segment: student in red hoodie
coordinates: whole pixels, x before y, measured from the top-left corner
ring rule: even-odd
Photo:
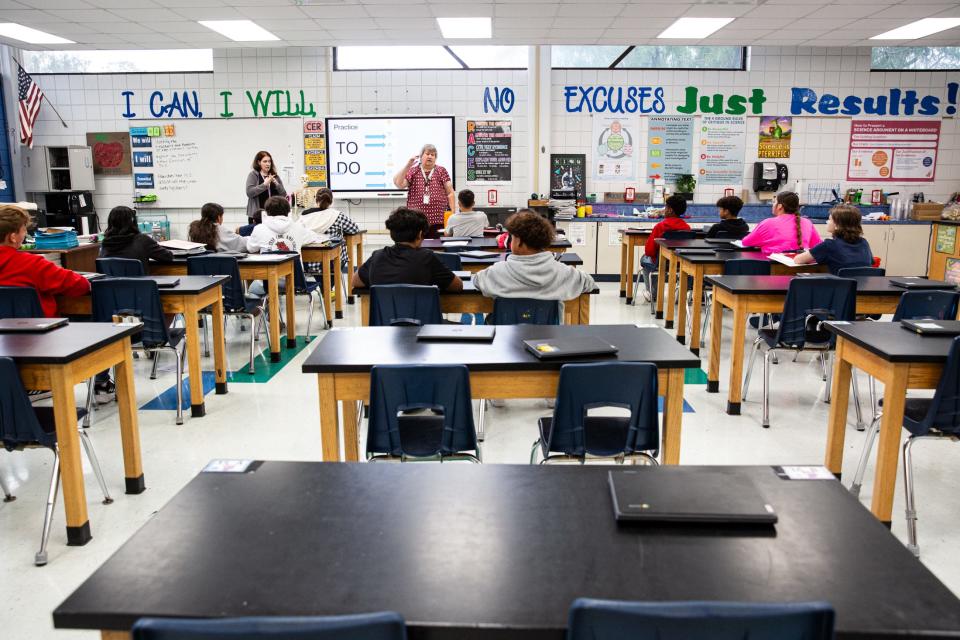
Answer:
[[[4,205],[0,207],[0,286],[32,287],[37,291],[45,317],[53,317],[57,316],[56,295],[74,296],[82,296],[90,293],[90,284],[84,277],[73,271],[59,267],[41,255],[28,253],[19,250],[25,238],[30,217],[25,211],[16,206]]]
[[[681,217],[686,211],[686,202],[682,196],[672,195],[666,199],[664,210],[664,219],[654,227],[645,245],[645,254],[641,260],[655,268],[658,260],[659,247],[656,243],[656,239],[662,237],[666,231],[679,230],[690,230],[689,226]]]

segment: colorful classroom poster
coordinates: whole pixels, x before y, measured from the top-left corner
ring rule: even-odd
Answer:
[[[955,285],[960,285],[960,259],[956,258],[947,258],[945,264],[945,271],[944,280]]]
[[[957,227],[955,226],[942,224],[938,226],[938,231],[935,244],[935,251],[941,253],[950,254],[954,254],[956,247]]]
[[[935,179],[936,163],[941,125],[941,120],[920,121],[868,120],[852,120],[851,125],[847,176],[847,180],[865,180],[873,182],[929,182]]]
[[[690,116],[651,116],[648,120],[648,150],[647,179],[654,180],[663,178],[666,183],[674,184],[678,175],[692,174],[692,147],[694,127],[694,118]]]
[[[742,184],[743,179],[746,131],[746,116],[705,115],[701,117],[700,141],[699,184],[726,185]]]
[[[325,129],[323,120],[306,120],[303,125],[304,147],[304,170],[306,178],[306,187],[327,187],[327,166]]]
[[[634,182],[636,174],[635,152],[637,132],[639,128],[637,119],[632,117],[615,117],[596,115],[593,118],[593,132],[592,139],[594,144],[593,179],[600,181],[621,181]]]
[[[759,123],[758,158],[790,158],[792,132],[792,116],[761,116]]]
[[[86,137],[87,144],[92,150],[94,175],[107,176],[131,175],[132,171],[130,141],[130,134],[126,132],[87,132]]]
[[[506,184],[512,182],[512,120],[467,120],[466,162],[468,182],[480,182],[488,184]]]
[[[582,201],[586,199],[586,154],[550,154],[550,197],[556,199],[572,199]]]

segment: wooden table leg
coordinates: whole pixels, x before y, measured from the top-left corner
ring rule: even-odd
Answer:
[[[331,262],[332,272],[334,280],[335,298],[335,319],[343,319],[343,300],[344,292],[342,289],[342,281],[340,265],[339,249]]]
[[[698,264],[694,266],[693,280],[692,303],[691,316],[690,349],[694,354],[699,355],[701,339],[701,328],[704,266]]]
[[[626,272],[627,276],[626,283],[626,290],[627,304],[631,304],[634,302],[633,297],[634,285],[635,253],[634,246],[628,239],[626,259]]]
[[[268,304],[270,312],[269,317],[269,323],[270,345],[271,350],[270,357],[271,362],[278,362],[281,360],[280,345],[280,321],[281,313],[279,304],[279,278],[276,269],[270,269],[268,275]]]
[[[662,444],[662,460],[664,464],[673,465],[679,464],[680,458],[683,403],[684,369],[670,369],[667,373],[667,385],[664,396]]]
[[[220,395],[228,393],[225,348],[224,316],[223,307],[222,296],[218,295],[217,300],[211,305],[213,328],[214,352],[215,380],[216,394]]]
[[[293,270],[291,267],[291,273],[286,276],[285,288],[286,304],[286,329],[287,333],[286,348],[291,349],[296,349],[296,330],[295,307],[295,286]]]
[[[664,310],[664,300],[667,283],[667,264],[664,251],[661,247],[658,254],[658,263],[656,295],[656,308],[655,319],[662,319]]]
[[[879,436],[876,469],[871,510],[874,516],[890,528],[896,482],[908,375],[908,368],[904,365],[891,365],[891,375],[884,383],[884,401]]]
[[[115,383],[124,463],[125,489],[126,494],[139,494],[145,490],[145,482],[141,456],[141,448],[135,390],[132,353],[129,336],[123,341],[124,359],[115,365]]]
[[[731,346],[731,365],[727,411],[728,415],[740,415],[741,409],[741,401],[743,366],[743,356],[746,328],[747,313],[745,304],[738,301],[734,304],[733,325],[733,334]]]
[[[342,408],[343,420],[344,452],[344,460],[348,462],[354,462],[359,461],[357,421],[357,402],[353,400],[346,400],[340,403]]]
[[[668,276],[666,284],[667,288],[665,299],[665,313],[664,317],[665,321],[664,326],[667,329],[672,329],[674,325],[675,303],[675,297],[677,281],[677,274],[678,260],[675,255],[671,255],[667,260],[667,270]],[[661,254],[666,250],[661,248]]]
[[[629,240],[627,238],[625,234],[621,242],[620,261],[620,298],[628,298],[627,302],[629,305],[630,301],[627,291],[627,248]]]
[[[322,301],[324,308],[325,316],[328,321],[328,326],[333,326],[334,316],[332,310],[331,297],[330,260],[325,258],[321,262],[321,278],[320,289]]]
[[[677,314],[676,337],[677,341],[681,344],[685,344],[686,336],[687,307],[688,287],[688,278],[681,268],[679,257],[675,256],[674,261],[679,266],[677,267],[679,282],[679,294],[677,302]]]
[[[322,455],[324,461],[340,461],[339,432],[340,431],[335,392],[335,382],[333,374],[318,374],[318,380]]]
[[[347,270],[348,279],[351,279],[355,269],[354,250],[356,246],[351,240],[347,239],[347,247],[346,245],[348,272]],[[355,300],[353,295],[350,295],[347,299],[348,304],[354,304]]]
[[[843,358],[847,347],[846,338],[840,337],[837,340],[831,387],[831,401],[829,410],[825,465],[837,478],[841,479],[844,444],[848,410],[850,383],[852,372],[851,364]]]
[[[580,303],[580,315],[578,324],[585,325],[590,325],[590,306],[591,304],[590,293],[584,293],[579,297]]]
[[[55,424],[60,460],[62,489],[66,516],[68,545],[75,546],[85,545],[92,537],[88,517],[80,451],[78,427],[71,367],[68,365],[51,367],[50,378]]]
[[[369,326],[370,300],[370,294],[358,296],[360,303],[361,322],[361,326]]]
[[[122,631],[117,631],[101,630],[101,640],[131,640],[132,636],[130,632]]]
[[[715,297],[711,309],[710,332],[710,346],[708,372],[707,387],[707,393],[719,393],[719,374],[722,328],[722,320],[723,306]]]
[[[195,299],[191,297],[184,297],[184,317],[186,325],[186,345],[191,411],[191,417],[203,417],[205,413],[204,397],[200,357],[199,320],[199,315]]]

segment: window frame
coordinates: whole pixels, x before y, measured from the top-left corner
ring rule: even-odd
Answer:
[[[887,47],[871,47],[871,52],[870,73],[884,73],[888,72],[895,73],[903,72],[924,73],[955,73],[960,72],[960,61],[956,68],[946,69],[927,69],[905,68],[900,67],[896,68],[875,68],[873,60],[873,50],[883,48],[889,49],[896,48],[927,48],[931,49],[943,47],[898,47],[891,46]],[[957,49],[960,53],[960,46],[956,45],[944,45]]]
[[[528,71],[530,66],[518,67],[470,67],[452,50],[450,45],[426,45],[441,47],[446,50],[453,60],[462,66],[460,68],[452,67],[412,67],[356,68],[349,68],[343,69],[339,68],[338,53],[339,46],[332,46],[332,72],[392,71],[450,71],[454,72],[467,71]],[[517,45],[464,45],[468,46],[519,46]],[[389,46],[393,45],[346,45],[350,46]],[[518,45],[528,47],[533,45]]]
[[[728,67],[650,67],[628,66],[616,66],[624,59],[638,46],[673,46],[690,47],[713,46],[733,47],[736,45],[628,45],[620,55],[608,67],[596,66],[551,66],[552,70],[568,71],[573,70],[609,70],[616,71],[620,70],[675,71],[747,71],[747,65],[749,57],[749,46],[738,46],[741,52],[740,59],[740,66],[736,68]]]
[[[67,76],[120,75],[147,75],[170,74],[214,74],[215,70],[212,68],[208,70],[173,70],[151,71],[39,71],[30,71],[22,61],[17,62],[23,65],[24,70],[31,76]],[[22,50],[26,53],[49,53],[51,50]],[[56,50],[57,52],[62,51],[70,51],[85,52],[91,50],[83,49],[76,50]],[[210,47],[211,55],[211,67],[213,67],[213,53],[214,49]],[[129,51],[122,49],[103,50],[104,51]],[[207,50],[207,48],[202,48],[201,50]],[[189,49],[195,51],[198,49]]]

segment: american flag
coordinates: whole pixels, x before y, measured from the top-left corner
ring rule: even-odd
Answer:
[[[20,67],[18,73],[19,103],[19,119],[21,130],[20,141],[31,149],[33,142],[33,126],[37,118],[44,95],[40,88],[28,74]]]

